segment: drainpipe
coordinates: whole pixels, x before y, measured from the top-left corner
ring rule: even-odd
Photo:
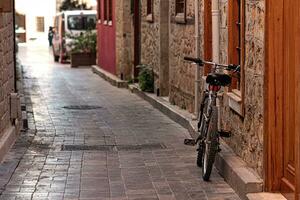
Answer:
[[[219,62],[219,32],[220,34],[219,25],[219,17],[220,13],[219,8],[219,0],[212,0],[212,46],[213,62]]]
[[[212,46],[213,62],[219,63],[220,62],[219,55],[220,48],[219,45],[219,38],[220,34],[219,23],[219,18],[220,14],[219,7],[219,0],[212,0]],[[219,98],[217,98],[218,116],[218,130],[221,130],[221,112],[220,105],[221,103]]]
[[[199,36],[199,4],[198,0],[195,0],[195,44],[195,57],[198,58],[200,57],[200,53]],[[200,73],[199,68],[200,67],[197,63],[195,70],[195,113],[194,111],[196,118],[198,117],[199,107],[198,103],[199,101],[199,71]]]
[[[14,54],[13,52],[14,60],[14,89],[16,93],[17,91],[17,65],[16,61],[17,63],[16,48],[16,32],[15,34],[16,21],[15,14],[16,16],[15,7],[15,0],[13,0],[12,5],[13,3],[13,27],[14,25],[13,30],[13,35],[14,39],[13,37],[14,45],[13,50]]]

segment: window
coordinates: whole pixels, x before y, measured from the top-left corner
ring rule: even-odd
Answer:
[[[187,22],[186,21],[186,0],[175,0],[175,14],[176,14],[175,18],[176,22],[183,23]]]
[[[108,0],[104,0],[104,20],[107,24],[108,18],[108,12],[107,8],[108,4]]]
[[[113,19],[112,15],[113,17],[112,12],[113,9],[111,8],[113,7],[112,2],[112,0],[109,0],[109,6],[108,4],[109,8],[108,6],[109,19],[108,17],[109,22],[112,22],[112,17]]]
[[[113,13],[112,14],[113,10],[113,0],[104,0],[104,23],[107,24],[112,25]]]
[[[44,21],[44,17],[36,17],[36,28],[37,32],[45,32]]]
[[[229,0],[228,3],[228,63],[233,64],[237,64],[241,66],[241,70],[240,77],[234,77],[232,80],[232,84],[229,90],[228,97],[229,95],[229,106],[238,113],[243,116],[244,114],[244,71],[243,67],[244,63],[244,54],[245,49],[244,44],[245,44],[244,40],[245,34],[245,22],[244,24],[245,16],[245,10],[244,8],[245,4],[245,0]]]
[[[101,4],[101,0],[99,0],[97,1],[98,13],[98,20],[102,21],[101,20],[101,14],[102,12],[101,7],[102,9]]]
[[[13,11],[12,0],[0,0],[0,12],[11,12]]]
[[[147,8],[146,12],[147,16],[146,15],[146,20],[149,22],[153,22],[153,0],[147,0],[147,6],[146,10]]]
[[[147,15],[149,15],[153,13],[153,1],[151,0],[147,0]]]
[[[243,59],[244,53],[244,10],[243,6],[244,6],[243,0],[230,0],[229,2],[228,17],[228,63],[241,65],[242,68],[244,57]],[[234,78],[233,80],[232,89],[236,89],[241,90],[242,84],[242,79],[243,77],[239,78]]]
[[[96,15],[69,15],[67,19],[68,29],[71,30],[92,30],[96,28]]]

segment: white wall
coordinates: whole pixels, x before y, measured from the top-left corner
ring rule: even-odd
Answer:
[[[32,38],[36,38],[38,41],[45,42],[46,45],[48,41],[48,32],[49,26],[53,26],[54,22],[54,17],[56,13],[56,0],[16,0],[16,4],[15,2],[17,12],[26,15],[26,29],[27,41]],[[41,33],[36,31],[36,17],[44,17],[45,21],[44,23],[45,25],[45,32]]]

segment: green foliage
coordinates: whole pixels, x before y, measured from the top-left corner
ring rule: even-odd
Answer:
[[[80,3],[79,0],[64,0],[61,5],[59,9],[60,11],[73,10],[91,10],[91,8],[88,8],[86,3]]]
[[[138,78],[139,82],[139,86],[142,91],[149,92],[154,92],[154,79],[153,70],[147,65],[140,65],[137,67],[141,69],[140,70]]]
[[[96,53],[97,35],[96,33],[90,30],[87,31],[82,33],[78,35],[67,35],[68,38],[72,39],[72,41],[69,45],[72,53]]]

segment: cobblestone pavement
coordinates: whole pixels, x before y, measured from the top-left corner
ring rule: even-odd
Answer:
[[[20,47],[20,57],[24,66],[24,74],[25,88],[31,99],[35,124],[29,121],[30,126],[37,130],[25,137],[26,133],[20,138],[0,168],[0,180],[9,182],[2,189],[2,194],[0,198],[5,200],[12,199],[102,199],[121,200],[126,199],[153,200],[157,199],[166,200],[176,199],[181,200],[189,199],[206,200],[234,200],[239,199],[233,190],[224,181],[217,172],[213,171],[211,182],[205,183],[200,178],[201,170],[195,165],[195,148],[182,145],[184,138],[188,137],[188,131],[169,119],[149,104],[127,90],[115,88],[92,73],[90,69],[84,68],[71,69],[68,65],[60,65],[53,62],[48,50],[38,46]]]

